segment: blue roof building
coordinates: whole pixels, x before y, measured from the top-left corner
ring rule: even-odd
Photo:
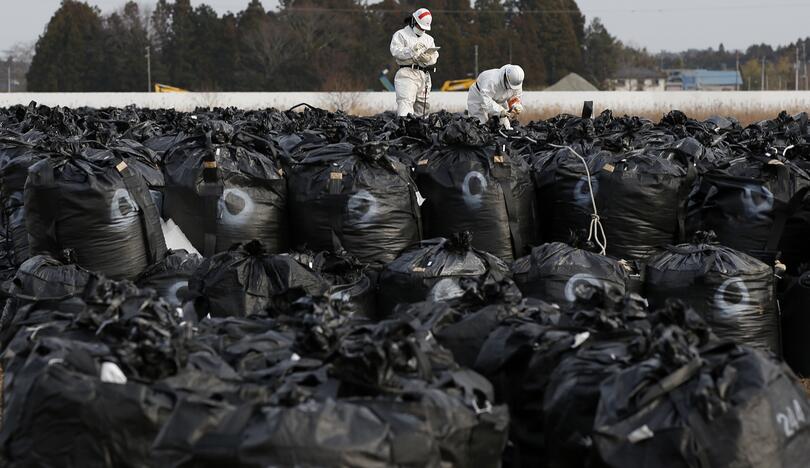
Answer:
[[[671,70],[667,79],[666,90],[703,91],[730,91],[742,89],[743,83],[742,77],[739,71],[708,70],[702,69],[683,69],[679,70]]]

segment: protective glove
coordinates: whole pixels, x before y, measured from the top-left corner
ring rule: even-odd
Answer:
[[[502,119],[508,118],[510,114],[505,108],[501,108],[499,112],[498,117]]]
[[[515,116],[520,115],[524,110],[524,106],[519,103],[512,106],[511,111]]]
[[[421,55],[427,50],[427,46],[423,43],[422,42],[418,42],[413,45],[413,46],[411,50],[411,57],[415,58],[414,59],[414,60],[418,60]]]
[[[417,57],[416,62],[419,66],[424,67],[428,67],[431,63],[432,54],[424,52],[422,54]]]
[[[500,119],[500,123],[503,128],[507,130],[512,130],[511,122],[510,121],[508,117],[503,117]]]

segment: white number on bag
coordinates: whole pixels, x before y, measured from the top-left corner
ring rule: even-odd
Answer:
[[[799,430],[801,425],[807,421],[802,408],[798,400],[794,399],[792,407],[790,405],[786,406],[784,412],[777,413],[776,418],[777,423],[781,425],[786,437],[791,437]]]

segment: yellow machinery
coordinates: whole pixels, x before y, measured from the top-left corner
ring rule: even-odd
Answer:
[[[154,92],[158,93],[181,92],[188,92],[184,89],[163,84],[155,83],[154,86]]]
[[[477,79],[471,78],[455,80],[449,80],[444,82],[440,89],[442,91],[466,91],[470,88],[475,85]]]

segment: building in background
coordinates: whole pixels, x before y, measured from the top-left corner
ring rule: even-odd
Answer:
[[[742,77],[739,71],[692,69],[678,69],[674,70],[668,70],[668,77],[666,81],[666,91],[731,91],[743,89],[743,82]]]
[[[616,71],[608,81],[609,89],[615,91],[665,91],[667,82],[667,74],[661,71],[648,68],[634,67],[622,67]]]

